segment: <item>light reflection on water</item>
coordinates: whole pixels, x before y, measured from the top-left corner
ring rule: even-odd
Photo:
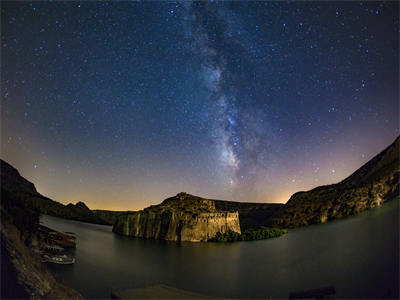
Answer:
[[[178,288],[215,296],[234,297],[288,297],[288,292],[334,285],[336,289],[336,297],[347,298],[373,297],[375,298],[398,296],[399,262],[398,199],[377,208],[350,218],[321,225],[291,230],[284,236],[274,239],[251,242],[240,242],[231,244],[174,242],[146,240],[124,237],[113,234],[111,226],[103,226],[44,216],[41,220],[43,224],[58,230],[75,232],[77,237],[76,261],[75,265],[49,265],[65,282],[79,291],[86,297],[107,298],[112,290],[140,287],[161,283]]]

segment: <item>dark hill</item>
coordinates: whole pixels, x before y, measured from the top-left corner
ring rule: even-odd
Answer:
[[[270,224],[282,227],[295,227],[318,223],[323,223],[330,220],[336,219],[355,214],[394,199],[399,195],[399,150],[400,138],[398,137],[392,144],[348,177],[339,183],[325,186],[321,186],[307,192],[301,192],[295,193],[283,207],[278,210],[269,221]]]
[[[5,161],[1,160],[1,193],[3,198],[6,193],[21,200],[29,207],[40,212],[41,213],[63,218],[98,224],[110,225],[110,224],[92,212],[83,202],[79,202],[75,205],[69,204],[66,206],[58,202],[52,200],[38,193],[33,183],[27,180],[19,174],[18,170],[13,167]]]
[[[15,169],[1,160],[1,199],[0,206],[1,224],[0,228],[1,260],[1,299],[7,299],[11,298],[18,299],[83,299],[81,295],[76,291],[62,283],[52,275],[50,271],[42,264],[39,254],[31,249],[37,247],[37,229],[39,222],[39,210],[31,204],[37,198],[41,199],[33,184],[21,177],[16,169]],[[33,241],[36,241],[35,246]]]
[[[131,211],[116,211],[102,210],[96,209],[91,211],[93,212],[93,213],[110,224],[115,224],[117,217],[128,213]]]

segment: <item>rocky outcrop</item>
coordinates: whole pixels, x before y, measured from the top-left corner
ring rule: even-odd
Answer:
[[[112,224],[97,215],[86,206],[86,204],[80,201],[75,204],[75,205],[71,203],[66,206],[65,207],[69,210],[64,210],[61,214],[57,215],[56,216],[79,221],[92,223],[97,224],[106,225],[110,225]]]
[[[323,223],[330,220],[336,219],[355,214],[380,205],[385,202],[392,200],[399,196],[399,175],[400,171],[399,162],[399,148],[400,140],[398,137],[394,143],[372,159],[346,179],[336,184],[318,187],[308,192],[299,192],[293,195],[285,205],[275,212],[268,222],[270,225],[282,227],[296,227],[319,223]]]
[[[1,221],[0,233],[1,241],[1,299],[15,298],[20,299],[25,298],[37,299],[46,298],[51,299],[55,298],[70,299],[83,299],[80,293],[62,283],[59,279],[54,278],[48,269],[41,263],[39,255],[32,250],[38,247],[33,245],[32,241],[37,239],[37,227],[39,223],[39,214],[37,210],[29,206],[25,200],[19,197],[21,194],[11,192],[4,190],[2,185],[2,190],[0,207]]]
[[[129,213],[118,217],[113,229],[114,232],[123,235],[146,238],[172,240],[175,241],[206,241],[214,237],[218,232],[224,233],[230,230],[241,233],[239,219],[239,215],[237,211],[225,211],[217,209],[214,200],[205,199],[184,193],[180,193],[174,197],[166,199],[159,205],[149,207],[141,211]]]
[[[16,169],[9,164],[2,160],[0,160],[1,164],[1,193],[8,193],[16,196],[20,199],[25,202],[27,206],[37,210],[41,213],[63,218],[98,224],[109,225],[111,224],[109,223],[93,213],[83,202],[79,202],[75,205],[70,203],[66,206],[60,203],[50,199],[38,193],[33,183],[32,183],[21,176],[17,169]]]

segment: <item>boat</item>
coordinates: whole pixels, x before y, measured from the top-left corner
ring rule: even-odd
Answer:
[[[54,253],[62,253],[64,250],[65,249],[61,247],[56,245],[42,244],[41,247],[42,250],[47,252]]]
[[[44,254],[42,257],[42,262],[48,262],[58,264],[74,264],[75,262],[75,258],[72,258],[65,255],[50,255]]]

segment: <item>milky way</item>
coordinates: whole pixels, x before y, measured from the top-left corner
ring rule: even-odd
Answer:
[[[189,20],[191,20],[191,35],[193,38],[195,46],[195,53],[198,53],[202,60],[201,67],[202,76],[204,80],[205,87],[209,92],[205,100],[210,102],[209,107],[212,126],[210,132],[210,136],[214,142],[222,164],[221,168],[226,172],[226,178],[232,186],[238,181],[236,177],[240,162],[238,157],[237,146],[239,143],[239,138],[236,133],[237,127],[236,98],[232,86],[226,83],[227,79],[230,75],[226,65],[226,58],[223,52],[219,50],[218,44],[225,39],[226,32],[214,33],[210,38],[210,33],[207,31],[206,22],[209,18],[213,18],[212,22],[216,24],[223,22],[216,17],[216,12],[204,9],[195,3],[188,3],[190,7],[188,12]]]
[[[63,203],[84,201],[92,208],[121,209],[139,209],[182,191],[210,198],[258,202],[286,202],[293,192],[340,181],[393,141],[399,133],[398,114],[398,2],[311,2],[217,1],[77,2],[39,1],[35,2],[3,1],[1,14],[1,145],[1,157],[19,169],[24,176],[36,184],[39,192]]]
[[[220,157],[221,168],[225,171],[225,179],[234,189],[242,184],[248,188],[253,188],[255,179],[268,167],[266,163],[274,154],[273,152],[267,153],[266,150],[271,151],[271,136],[268,136],[268,141],[260,145],[261,139],[267,138],[268,126],[267,116],[259,109],[253,109],[246,104],[246,99],[238,99],[235,88],[237,80],[241,80],[231,69],[235,62],[228,53],[236,50],[246,64],[251,65],[247,58],[252,54],[242,45],[249,41],[234,38],[234,32],[246,33],[239,20],[230,9],[225,6],[208,6],[203,3],[186,3],[187,13],[186,20],[190,20],[190,36],[189,41],[194,40],[194,53],[201,57],[201,71],[205,87],[210,92],[203,101],[209,101],[208,107],[212,125],[210,132],[210,137]],[[262,128],[254,122],[259,119],[265,124]],[[209,28],[208,23],[213,24],[214,28]]]

